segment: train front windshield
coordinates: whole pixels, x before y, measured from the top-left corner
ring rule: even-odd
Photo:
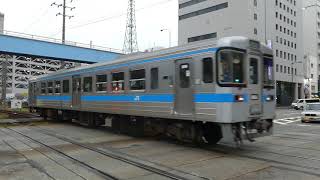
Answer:
[[[219,79],[219,83],[223,85],[232,84],[234,85],[239,84],[243,84],[244,82],[244,69],[245,57],[244,53],[232,50],[223,50],[219,52]]]

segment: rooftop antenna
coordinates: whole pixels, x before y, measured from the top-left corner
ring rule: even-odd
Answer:
[[[125,37],[124,45],[123,50],[124,52],[129,54],[130,53],[138,52],[139,51],[138,48],[137,36],[136,27],[135,6],[135,0],[129,0],[129,4],[127,14],[127,21]]]

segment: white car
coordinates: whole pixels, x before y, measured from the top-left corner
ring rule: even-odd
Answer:
[[[304,111],[303,110],[302,115],[301,122],[314,122],[319,121],[320,123],[320,103],[309,103],[311,104],[307,104]]]
[[[306,105],[306,104],[311,103],[320,103],[320,99],[297,99],[299,100],[294,100],[296,101],[292,102],[291,107],[297,110],[299,109],[303,110]]]

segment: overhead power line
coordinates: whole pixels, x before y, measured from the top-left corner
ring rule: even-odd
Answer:
[[[37,19],[35,20],[27,26],[26,27],[24,30],[24,32],[25,32],[33,26],[42,20],[45,15],[49,12],[50,7],[51,6],[47,7],[47,10],[46,8],[44,12],[43,10],[43,14],[42,12],[38,17],[39,18],[35,18]]]
[[[85,23],[73,26],[70,26],[66,28],[70,30],[72,29],[75,29],[80,28],[94,24],[96,24],[102,22],[107,21],[125,16],[128,14],[126,13],[123,13],[112,16],[106,16],[98,18],[96,18],[92,20],[90,20]],[[159,5],[165,4],[174,1],[172,0],[165,0],[140,8],[137,9],[136,12],[141,11],[146,9],[155,7]],[[54,33],[50,35],[48,36],[50,37],[54,37],[61,33],[61,31],[59,31]]]
[[[99,23],[105,21],[111,20],[117,18],[127,15],[127,11],[126,13],[122,13],[117,15],[111,16],[106,16],[94,19],[95,20],[91,20],[86,23],[81,24],[69,27],[66,28],[71,29],[79,28],[93,24]],[[172,0],[166,0],[164,1],[163,1],[146,6],[138,9],[136,9],[136,12],[146,9],[155,7],[156,6],[168,3],[169,2],[174,1]]]

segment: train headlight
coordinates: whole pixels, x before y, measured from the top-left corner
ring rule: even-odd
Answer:
[[[236,95],[235,98],[235,102],[244,102],[245,99],[244,96],[240,95]]]
[[[267,95],[265,98],[266,101],[269,102],[274,100],[274,96],[272,95]]]

